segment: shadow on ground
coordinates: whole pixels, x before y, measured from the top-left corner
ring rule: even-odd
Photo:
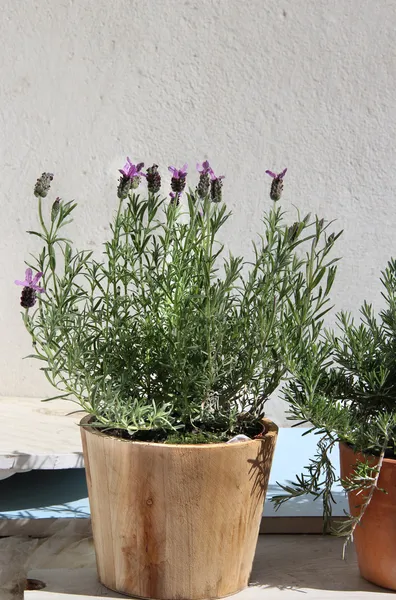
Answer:
[[[355,591],[384,593],[391,594],[392,592],[371,584],[360,577],[353,546],[348,547],[345,560],[342,559],[342,552],[343,540],[330,536],[306,535],[264,535],[259,537],[250,583],[251,586],[261,586],[282,589],[308,589],[350,592]]]

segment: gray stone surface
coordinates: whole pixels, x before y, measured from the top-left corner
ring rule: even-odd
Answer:
[[[265,600],[275,598],[322,599],[362,599],[394,597],[394,593],[374,586],[362,579],[359,575],[353,548],[349,548],[345,562],[341,557],[342,541],[333,537],[293,535],[264,535],[259,538],[250,587],[234,597],[243,600]],[[71,523],[66,529],[58,530],[53,536],[41,540],[12,537],[0,539],[0,600],[21,600],[25,583],[27,577],[43,581],[46,585],[45,589],[25,591],[25,600],[78,600],[104,597],[113,598],[119,597],[99,584],[96,576],[95,557],[92,539],[74,531]]]

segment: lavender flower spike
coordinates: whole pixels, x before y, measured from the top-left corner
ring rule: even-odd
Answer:
[[[51,183],[53,179],[54,175],[51,173],[43,173],[37,180],[34,189],[34,196],[43,198],[46,197],[50,189]]]
[[[145,175],[140,171],[144,167],[144,163],[139,163],[136,165],[132,163],[129,157],[127,157],[127,162],[122,169],[118,169],[121,174],[119,182],[117,194],[120,199],[125,199],[128,195],[130,189],[135,189],[139,186],[141,177]]]
[[[173,192],[180,195],[183,191],[185,187],[186,182],[187,170],[187,164],[184,164],[182,168],[178,169],[172,166],[169,166],[168,169],[172,174],[171,183],[171,188]]]
[[[20,302],[21,306],[27,309],[33,307],[36,301],[36,292],[44,293],[45,289],[37,284],[43,275],[42,272],[37,272],[33,278],[32,268],[27,268],[25,274],[25,280],[23,281],[16,280],[15,283],[17,285],[23,286]]]
[[[158,171],[158,165],[154,164],[151,167],[147,168],[147,172],[145,175],[146,178],[148,191],[155,194],[159,192],[161,185],[161,177]]]
[[[199,178],[199,182],[197,186],[196,191],[198,196],[202,199],[208,195],[210,186],[209,174],[211,170],[210,166],[209,161],[205,161],[201,164],[197,163],[197,170],[200,174]]]
[[[211,167],[209,171],[210,181],[211,179],[210,188],[211,198],[213,202],[218,203],[222,200],[222,180],[226,176],[216,176],[213,170]]]
[[[283,171],[277,174],[269,170],[265,170],[266,174],[270,175],[273,179],[270,192],[270,198],[274,201],[280,200],[283,189],[283,179],[287,171],[287,167]]]

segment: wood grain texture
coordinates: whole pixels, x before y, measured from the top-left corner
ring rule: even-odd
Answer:
[[[184,445],[172,445],[125,441],[104,435],[88,427],[81,427],[99,579],[104,585],[119,592],[141,597],[167,600],[217,598],[237,592],[247,586],[255,551],[263,507],[278,430],[271,421],[265,419],[266,433],[262,439],[232,444]],[[86,417],[81,423],[86,425],[90,418]]]

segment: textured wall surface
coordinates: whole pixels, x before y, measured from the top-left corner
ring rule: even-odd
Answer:
[[[293,205],[337,222],[346,231],[338,246],[342,259],[334,292],[335,307],[355,310],[364,297],[380,305],[379,272],[394,251],[396,134],[396,6],[394,0],[314,0],[144,0],[26,0],[19,2],[3,0],[0,33],[3,49],[0,57],[1,217],[0,371],[1,395],[38,397],[50,391],[36,361],[22,361],[22,357],[30,352],[30,343],[20,319],[18,302],[20,291],[12,281],[23,276],[26,255],[38,246],[25,232],[36,225],[36,201],[31,192],[36,178],[44,169],[55,172],[54,195],[79,200],[78,217],[70,232],[80,247],[99,249],[116,203],[117,170],[127,154],[133,159],[161,165],[165,176],[167,164],[194,163],[208,156],[218,172],[225,174],[224,197],[235,214],[227,234],[232,251],[242,253],[259,227],[261,212],[269,203],[267,168],[278,170],[288,166],[283,207],[293,213]],[[268,412],[277,418],[282,408],[274,402]]]

